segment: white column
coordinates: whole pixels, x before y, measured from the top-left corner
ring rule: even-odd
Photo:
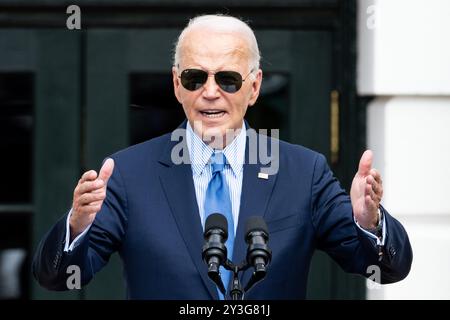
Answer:
[[[360,0],[358,10],[358,94],[376,96],[367,109],[368,147],[374,150],[375,166],[382,172],[385,194],[382,202],[391,214],[403,223],[409,235],[413,250],[414,257],[410,275],[404,280],[395,284],[382,286],[380,290],[367,290],[368,299],[450,299],[450,281],[445,277],[450,267],[450,149],[450,18],[450,1],[440,0]]]
[[[450,267],[450,175],[450,97],[427,97],[399,96],[378,98],[370,104],[368,111],[368,145],[374,152],[374,166],[382,172],[385,193],[382,203],[392,215],[402,222],[408,232],[413,249],[414,258],[410,275],[404,280],[396,284],[382,286],[382,290],[367,290],[368,298],[375,299],[450,299],[450,281],[445,277]]]

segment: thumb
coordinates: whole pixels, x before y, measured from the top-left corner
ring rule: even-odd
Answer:
[[[358,174],[363,176],[367,176],[369,173],[372,167],[373,156],[373,152],[370,150],[366,150],[363,154],[360,160],[358,170]]]
[[[99,175],[99,179],[103,180],[105,182],[105,186],[106,185],[109,179],[112,174],[114,167],[114,160],[110,158],[108,158],[104,163],[100,170]]]

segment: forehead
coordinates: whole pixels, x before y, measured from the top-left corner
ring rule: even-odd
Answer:
[[[180,52],[180,63],[184,66],[200,66],[209,70],[217,70],[226,66],[243,67],[247,67],[250,55],[248,44],[243,35],[235,32],[230,33],[207,31],[200,29],[188,32],[183,39]]]

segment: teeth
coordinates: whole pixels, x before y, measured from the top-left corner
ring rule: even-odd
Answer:
[[[215,114],[223,112],[224,111],[218,110],[204,110],[206,111],[201,111],[207,114]]]
[[[209,118],[217,118],[222,116],[226,113],[223,111],[202,111],[201,113],[205,116]]]

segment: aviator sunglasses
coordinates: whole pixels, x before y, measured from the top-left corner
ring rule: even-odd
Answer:
[[[213,73],[215,81],[220,88],[224,91],[228,93],[234,93],[238,91],[242,86],[242,84],[246,79],[253,71],[252,69],[247,76],[243,79],[240,73],[233,71],[220,71]],[[206,71],[198,69],[184,69],[179,77],[184,88],[190,91],[195,91],[202,87],[207,81],[209,75]]]

